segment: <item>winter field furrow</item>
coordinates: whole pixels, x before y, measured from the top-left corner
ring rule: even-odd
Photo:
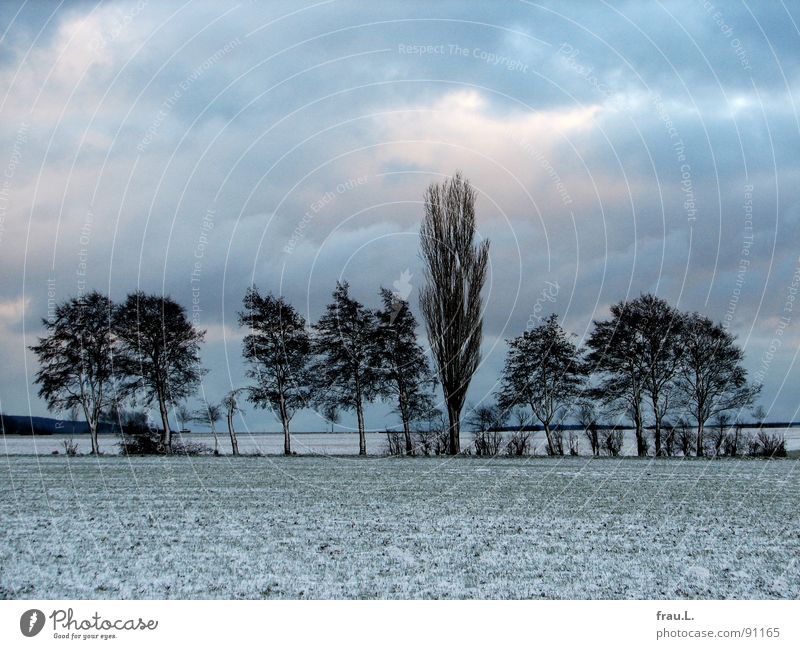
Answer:
[[[6,598],[800,598],[800,465],[797,460],[660,460],[564,458],[495,459],[426,459],[286,457],[67,458],[63,457],[6,457],[0,464],[0,596]]]

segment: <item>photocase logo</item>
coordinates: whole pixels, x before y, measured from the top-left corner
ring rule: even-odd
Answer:
[[[410,281],[413,275],[408,268],[401,273],[399,279],[393,282],[394,291],[392,293],[393,300],[392,307],[392,312],[390,318],[390,324],[393,323],[413,289],[413,287]]]
[[[37,635],[42,629],[45,623],[45,616],[43,612],[37,609],[30,609],[22,614],[20,621],[20,629],[23,635],[27,637],[32,637]]]

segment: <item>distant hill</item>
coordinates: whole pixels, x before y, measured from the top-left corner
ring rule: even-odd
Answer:
[[[4,434],[33,435],[89,435],[88,425],[82,421],[70,421],[46,417],[10,415],[0,414],[0,431]],[[765,422],[762,428],[791,428],[800,426],[799,422]],[[111,423],[100,423],[99,434],[119,434],[119,428]],[[552,427],[556,429],[565,430],[582,431],[583,427],[577,424],[563,424]],[[492,431],[514,431],[519,430],[519,426],[507,426],[491,427]],[[526,425],[522,429],[532,432],[544,430],[541,425]],[[305,432],[297,431],[292,434],[317,434],[329,431],[309,431]],[[760,426],[756,423],[744,423],[743,428],[754,429]],[[598,424],[598,430],[607,430],[615,427],[607,424]],[[631,427],[622,425],[617,428],[627,430]],[[371,433],[380,433],[384,430],[370,430]],[[652,429],[652,426],[646,426],[645,429]],[[713,424],[706,427],[713,428]],[[337,431],[337,433],[348,431]]]
[[[86,422],[31,416],[20,416],[0,414],[0,428],[4,434],[37,435],[51,435],[55,434],[78,435],[89,434],[89,429]],[[118,429],[111,424],[101,423],[98,430],[99,434],[114,434]]]

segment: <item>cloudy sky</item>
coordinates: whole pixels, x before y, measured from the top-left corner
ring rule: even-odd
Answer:
[[[748,370],[764,386],[762,402],[774,420],[798,418],[800,316],[790,299],[800,286],[800,121],[795,98],[800,88],[800,7],[782,2],[479,3],[475,2],[159,2],[3,2],[0,10],[0,406],[5,412],[47,414],[31,385],[36,363],[26,346],[34,342],[51,301],[95,287],[118,299],[136,288],[173,295],[206,331],[204,394],[213,400],[245,382],[235,315],[248,284],[285,295],[312,321],[318,317],[338,278],[348,280],[360,302],[377,306],[377,291],[411,272],[409,299],[415,308],[422,279],[417,236],[425,187],[460,168],[477,188],[480,236],[491,240],[491,273],[486,289],[484,361],[469,392],[471,405],[490,398],[505,351],[504,340],[553,310],[581,340],[612,303],[647,290],[727,324],[746,349]],[[252,430],[279,429],[269,412],[249,410],[242,425]],[[375,405],[367,414],[370,429],[396,424],[386,407]],[[297,430],[320,430],[325,425],[314,412],[303,412],[293,422]]]

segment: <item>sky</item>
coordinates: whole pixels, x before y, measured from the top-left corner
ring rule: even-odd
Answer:
[[[11,414],[48,414],[33,385],[37,362],[30,351],[54,303],[95,288],[119,300],[135,289],[172,295],[205,331],[203,396],[213,402],[246,383],[237,313],[248,285],[285,296],[311,323],[319,317],[338,280],[347,280],[357,300],[377,308],[379,286],[402,286],[419,318],[418,293],[424,279],[417,241],[425,188],[460,169],[477,190],[478,236],[490,240],[490,270],[486,285],[482,361],[469,390],[470,407],[492,401],[508,340],[554,312],[580,343],[614,303],[647,291],[725,324],[743,346],[750,378],[763,384],[761,402],[772,420],[798,420],[800,308],[800,131],[800,5],[783,2],[340,2],[5,2],[0,5],[0,409]],[[247,407],[238,426],[253,431],[280,429],[272,412]],[[398,425],[389,405],[376,403],[367,410],[367,428],[381,429]],[[294,416],[294,430],[324,430],[327,423],[310,409]]]

